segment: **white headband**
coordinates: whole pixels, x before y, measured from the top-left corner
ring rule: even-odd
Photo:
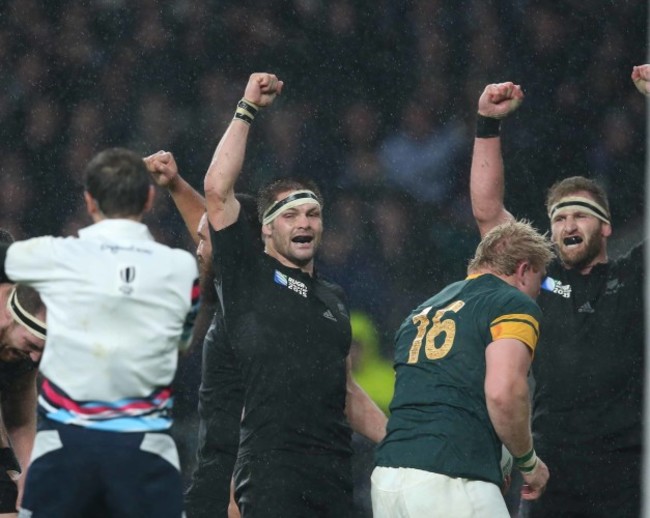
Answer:
[[[24,309],[18,300],[15,286],[14,285],[7,301],[7,307],[15,321],[27,329],[32,334],[37,337],[46,340],[46,324],[42,321],[34,316]]]
[[[264,213],[262,223],[265,225],[270,223],[282,213],[289,209],[303,204],[310,203],[318,205],[320,208],[320,203],[315,193],[310,190],[299,190],[293,192],[286,197],[273,203]]]
[[[561,199],[550,208],[549,213],[549,217],[552,221],[556,214],[569,210],[579,210],[592,215],[599,219],[605,223],[610,224],[609,214],[606,209],[596,202],[586,197],[574,196],[569,196]]]

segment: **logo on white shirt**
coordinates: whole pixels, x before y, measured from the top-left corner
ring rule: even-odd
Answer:
[[[126,295],[130,295],[133,291],[133,287],[129,285],[135,281],[136,270],[134,266],[128,266],[120,269],[120,277],[122,284],[119,288],[120,291]]]

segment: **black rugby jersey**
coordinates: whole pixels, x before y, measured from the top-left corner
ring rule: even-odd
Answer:
[[[641,443],[644,360],[644,309],[643,292],[644,278],[643,245],[638,245],[626,257],[595,266],[588,275],[563,268],[557,260],[550,265],[538,302],[543,311],[542,332],[533,369],[535,380],[533,428],[536,445],[546,461],[563,455],[563,448],[579,449],[582,456],[630,447],[639,447]]]
[[[256,454],[271,450],[351,455],[351,431],[344,414],[346,394],[346,359],[350,350],[351,332],[348,311],[341,288],[317,276],[312,277],[298,269],[287,267],[259,250],[258,239],[245,219],[241,219],[221,231],[212,233],[216,276],[227,340],[233,351],[232,361],[238,364],[244,389],[244,411],[241,427],[239,455]]]

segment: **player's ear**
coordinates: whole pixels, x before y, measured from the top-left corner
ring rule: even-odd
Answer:
[[[155,189],[153,185],[150,185],[145,204],[143,212],[146,212],[150,210],[153,206],[154,201],[155,197]]]
[[[271,223],[266,224],[262,225],[262,234],[263,238],[268,237],[270,237],[272,230]]]
[[[524,276],[530,270],[531,266],[529,262],[527,261],[522,261],[517,265],[516,272],[517,276]]]
[[[86,210],[91,217],[97,214],[101,214],[101,210],[100,210],[97,202],[91,195],[88,191],[84,191],[83,195],[86,206]]]
[[[611,236],[612,230],[611,224],[603,223],[601,225],[601,236],[607,238]]]
[[[515,276],[518,287],[522,287],[526,285],[526,274],[530,271],[531,267],[530,263],[527,261],[521,261],[517,266],[515,272]]]

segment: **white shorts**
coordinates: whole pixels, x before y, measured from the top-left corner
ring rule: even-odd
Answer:
[[[399,468],[375,467],[371,477],[372,486],[371,490],[372,504],[374,518],[509,518],[510,515],[499,487],[492,483],[462,478],[457,478],[412,468]]]

